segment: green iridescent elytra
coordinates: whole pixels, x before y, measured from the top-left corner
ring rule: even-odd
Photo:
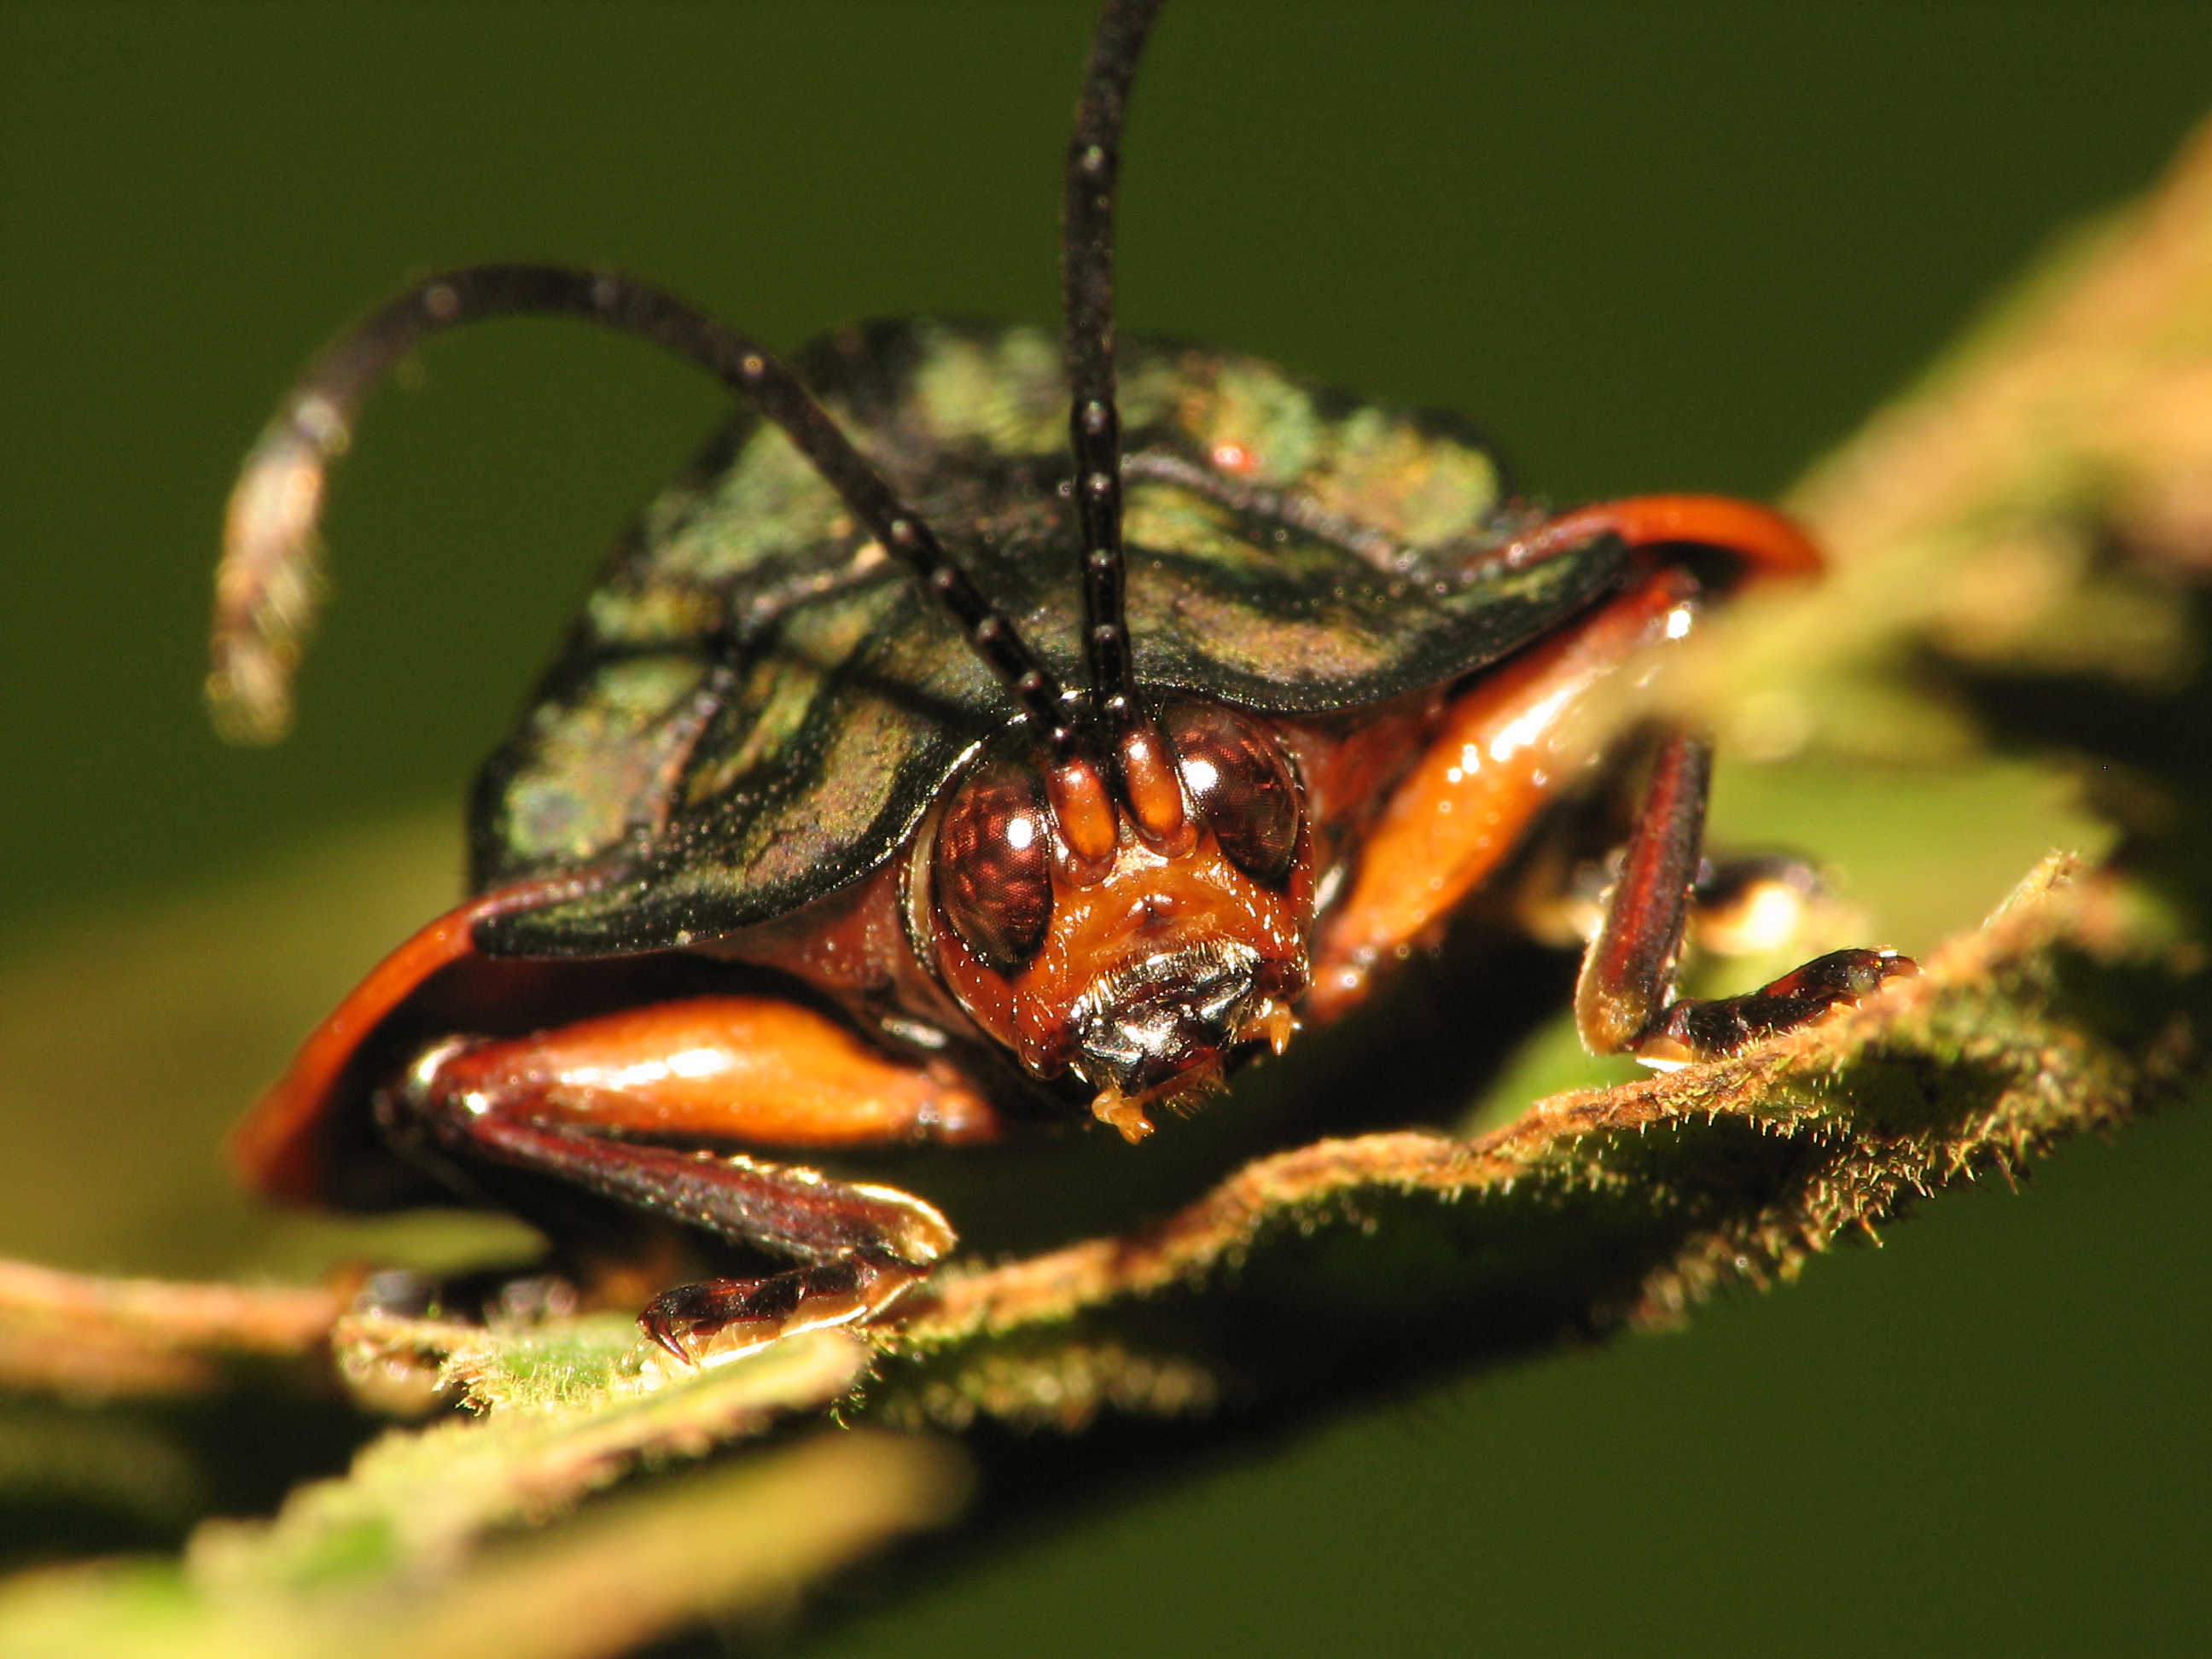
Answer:
[[[842,501],[775,427],[741,410],[624,538],[522,725],[485,766],[472,822],[477,889],[612,863],[624,878],[581,897],[484,924],[477,943],[492,954],[590,955],[678,945],[783,915],[882,865],[979,743],[1016,717],[1012,704],[933,604],[856,527]],[[1510,502],[1497,458],[1476,434],[1447,418],[1380,409],[1222,351],[1138,341],[1120,346],[1129,621],[1139,684],[1289,715],[1353,710],[1462,676],[1535,639],[1617,582],[1626,553],[1610,536],[1516,569],[1502,551],[1528,516]],[[1067,494],[1067,396],[1059,339],[1036,328],[909,320],[843,330],[794,363],[816,394],[1066,684],[1081,684],[1077,532]]]

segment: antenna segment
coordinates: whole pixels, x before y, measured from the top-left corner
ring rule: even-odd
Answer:
[[[1085,613],[1084,653],[1091,692],[1098,713],[1126,734],[1139,718],[1136,680],[1125,613],[1125,565],[1121,539],[1121,444],[1116,403],[1113,308],[1113,222],[1121,140],[1133,76],[1161,0],[1107,0],[1097,26],[1069,150],[1064,186],[1062,250],[1066,363],[1071,394],[1071,441],[1076,471],[1074,493],[1082,535]]]
[[[249,455],[229,501],[216,605],[209,694],[219,727],[236,739],[268,742],[282,735],[290,721],[289,680],[313,613],[319,550],[316,534],[329,465],[348,448],[360,406],[400,359],[425,337],[471,323],[526,315],[570,316],[651,340],[716,376],[781,428],[880,545],[939,602],[1059,757],[1072,755],[1076,742],[1059,685],[1040,659],[945,551],[927,524],[904,503],[785,365],[757,343],[657,287],[615,273],[548,265],[500,264],[470,267],[428,277],[328,347],[293,390]]]

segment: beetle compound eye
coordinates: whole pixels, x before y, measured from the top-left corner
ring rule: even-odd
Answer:
[[[934,892],[944,914],[963,943],[981,959],[1002,972],[1012,972],[1029,962],[1043,943],[1051,913],[1049,817],[1042,781],[1031,769],[1014,761],[1002,761],[986,765],[959,786],[939,826],[933,863]]]
[[[1189,704],[1171,709],[1167,720],[1188,794],[1228,857],[1248,873],[1265,883],[1278,884],[1287,876],[1297,850],[1301,824],[1300,793],[1288,761],[1270,733],[1254,719],[1224,707]]]

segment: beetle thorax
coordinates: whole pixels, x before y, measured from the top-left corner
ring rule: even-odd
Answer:
[[[1262,721],[1216,705],[1178,704],[1146,740],[1164,753],[1161,773],[1114,797],[1088,786],[1070,789],[1011,744],[987,754],[951,793],[912,884],[914,933],[947,987],[978,1023],[1040,1078],[1073,1073],[1096,1088],[1093,1111],[1133,1142],[1152,1128],[1145,1109],[1155,1101],[1185,1109],[1218,1087],[1233,1060],[1265,1042],[1279,1051],[1292,1030],[1291,1007],[1308,986],[1313,863],[1297,775]]]

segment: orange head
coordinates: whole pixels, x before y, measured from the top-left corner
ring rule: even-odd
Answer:
[[[1011,741],[988,751],[954,790],[921,848],[908,896],[914,939],[969,1014],[1041,1078],[1072,1071],[1097,1091],[1092,1110],[1133,1141],[1151,1132],[1146,1103],[1188,1104],[1218,1085],[1234,1053],[1263,1041],[1279,1050],[1292,1029],[1291,1008],[1310,981],[1305,944],[1313,910],[1313,855],[1302,786],[1290,758],[1262,719],[1219,705],[1183,701],[1123,737],[1115,752],[1119,799],[1089,757],[1047,768]]]

